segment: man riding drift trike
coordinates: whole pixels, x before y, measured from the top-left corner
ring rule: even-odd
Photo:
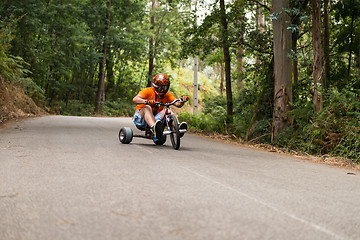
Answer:
[[[119,133],[119,138],[122,143],[130,143],[133,137],[143,137],[151,139],[157,144],[160,145],[164,144],[166,140],[166,135],[170,135],[173,147],[178,150],[180,143],[180,139],[185,133],[188,125],[184,122],[179,124],[176,116],[171,111],[169,106],[173,105],[180,108],[189,100],[189,96],[183,96],[179,99],[176,99],[169,91],[170,82],[169,78],[166,74],[160,73],[155,76],[151,87],[146,88],[141,91],[133,98],[133,102],[137,105],[135,113],[133,117],[133,122],[139,130],[145,131],[145,135],[133,135],[131,128],[122,128]],[[166,131],[163,130],[167,127]]]

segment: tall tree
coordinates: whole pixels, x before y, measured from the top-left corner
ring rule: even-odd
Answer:
[[[290,122],[288,115],[291,108],[292,97],[291,64],[291,59],[288,57],[291,50],[291,33],[288,29],[290,20],[289,16],[282,10],[289,8],[289,0],[273,0],[272,3],[274,17],[273,20],[273,33],[274,37],[273,41],[274,49],[274,79],[275,83],[274,90],[274,101],[273,124],[273,135],[272,140],[275,140],[277,136],[289,126]]]
[[[224,82],[225,78],[224,69],[223,63],[221,63],[219,64],[220,74],[220,95],[223,96],[224,86]]]
[[[103,37],[100,41],[100,45],[102,46],[102,54],[100,58],[99,69],[99,73],[98,88],[96,96],[95,109],[95,113],[99,113],[102,98],[105,93],[104,94],[104,90],[105,82],[104,84],[105,76],[105,67],[106,59],[107,47],[106,36],[109,30],[110,24],[110,13],[111,1],[107,0],[106,17],[106,22]]]
[[[329,79],[330,75],[330,25],[330,15],[329,17],[330,11],[330,0],[324,0],[324,15],[323,19],[324,31],[324,45],[323,43],[324,48],[324,52],[325,68],[325,75],[326,79]],[[327,83],[325,83],[324,87],[326,88]]]
[[[292,35],[292,52],[293,56],[292,60],[293,82],[296,86],[297,85],[299,80],[298,57],[298,42],[300,35],[301,37],[300,32],[302,20],[306,17],[305,12],[309,1],[307,0],[290,0],[290,8],[292,9],[291,13]]]
[[[325,63],[324,52],[322,43],[321,24],[321,0],[311,0],[312,8],[312,33],[313,55],[313,90],[314,88],[313,97],[314,111],[316,112],[320,111],[323,107],[324,85],[325,87],[326,77]]]
[[[154,35],[151,35],[149,39],[149,56],[148,75],[148,81],[147,86],[150,87],[151,85],[154,69],[155,48],[154,45]],[[152,4],[150,20],[150,30],[153,32],[155,28],[155,17],[156,3],[157,5],[156,0],[152,0]]]
[[[358,30],[356,36],[357,47],[356,56],[356,75],[359,76],[360,76],[360,30]],[[358,17],[358,21],[360,22],[360,17]]]
[[[233,121],[233,102],[232,98],[231,77],[231,60],[230,53],[229,48],[230,50],[230,45],[228,37],[228,26],[226,13],[225,4],[224,0],[220,0],[220,15],[222,27],[222,35],[221,33],[222,40],[221,42],[223,50],[224,55],[225,69],[226,94],[227,102],[227,109],[228,121],[231,122]]]
[[[237,90],[239,93],[243,85],[243,82],[245,74],[245,66],[244,68],[245,62],[245,48],[243,44],[239,44],[237,48],[237,52],[236,56],[237,62],[237,71],[236,82]],[[238,14],[236,23],[235,24],[236,27],[238,32],[243,32],[243,30],[241,29],[243,17],[245,14],[243,3],[243,1],[237,0],[236,0],[235,5],[236,13]],[[239,38],[241,38],[240,43],[242,43],[246,40],[245,39],[246,34],[245,33]],[[258,16],[256,16],[256,20],[258,20]]]

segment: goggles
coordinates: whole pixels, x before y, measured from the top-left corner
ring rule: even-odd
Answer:
[[[167,85],[157,85],[153,83],[153,85],[157,93],[162,94],[164,94],[168,92],[169,88],[169,86]]]

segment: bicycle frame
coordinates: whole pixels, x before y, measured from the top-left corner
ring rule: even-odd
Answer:
[[[174,102],[163,104],[165,103],[157,102],[155,104],[161,105],[165,107],[165,112],[164,116],[162,120],[163,125],[166,126],[168,130],[164,131],[163,133],[164,135],[168,135],[172,133],[169,129],[170,129],[169,123],[172,121],[168,118],[171,118],[168,116],[172,115],[172,110],[171,112],[170,106],[175,104],[177,102],[183,102],[179,99],[177,99],[173,101]],[[180,134],[181,133],[185,133],[186,131],[186,129],[179,129]]]

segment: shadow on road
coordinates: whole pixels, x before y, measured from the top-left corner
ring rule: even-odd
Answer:
[[[144,143],[130,143],[131,145],[135,145],[148,148],[150,149],[163,150],[169,150],[177,152],[185,151],[188,152],[196,150],[194,149],[196,148],[187,147],[182,147],[181,145],[179,150],[174,150],[172,146],[167,144],[163,145],[158,145],[151,143],[148,144]]]

